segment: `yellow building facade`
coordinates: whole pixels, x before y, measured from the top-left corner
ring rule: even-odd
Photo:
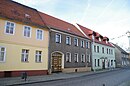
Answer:
[[[47,74],[48,68],[48,53],[49,37],[49,33],[48,29],[44,28],[40,28],[33,26],[14,21],[3,18],[0,18],[0,77],[21,76],[20,75],[20,73],[23,72],[27,72],[28,75],[38,75]]]

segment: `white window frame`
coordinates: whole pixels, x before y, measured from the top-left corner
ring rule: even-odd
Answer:
[[[35,62],[37,63],[41,63],[42,61],[42,51],[36,50],[35,55]]]
[[[77,62],[79,61],[78,54],[79,53],[75,53],[74,56],[74,61]],[[77,57],[75,57],[76,54]]]
[[[90,48],[90,42],[86,40],[86,48]]]
[[[61,43],[61,34],[57,33],[55,34],[55,42],[57,43]],[[59,35],[59,40],[57,42],[57,37],[56,36]]]
[[[23,36],[27,38],[32,38],[31,37],[32,29],[30,26],[25,26],[27,25],[23,26]],[[26,27],[30,28],[30,33],[29,37],[26,35],[28,34],[24,34],[25,28]],[[26,33],[27,33],[27,32],[26,31]]]
[[[2,46],[0,46],[0,57],[2,52],[1,49],[2,48],[4,48],[4,52],[3,50],[4,54],[3,61],[1,60],[0,62],[5,62],[6,54],[6,48]]]
[[[40,29],[36,29],[36,38],[37,40],[43,40],[44,37],[44,31]],[[38,30],[40,31],[42,31],[42,38],[40,37],[40,35],[38,36]],[[40,37],[40,38],[39,37]],[[40,39],[41,38],[41,39]]]
[[[74,45],[77,46],[78,46],[78,38],[74,38]],[[76,39],[76,43],[75,41]]]
[[[13,35],[15,34],[15,23],[14,22],[7,21],[6,20],[5,27],[5,32],[4,30],[5,34],[11,35]],[[13,33],[11,34],[12,33],[7,33],[6,31],[7,23],[9,23],[7,22],[12,23],[14,24],[13,31]],[[9,28],[11,27],[10,25]]]
[[[27,49],[22,49],[21,57],[21,63],[22,62],[28,62],[29,58],[29,50]],[[25,52],[28,51],[28,53]],[[24,52],[22,51],[25,50]],[[24,57],[22,57],[23,56],[24,54]],[[26,58],[26,56],[27,56],[27,57]]]
[[[81,40],[81,47],[84,48],[84,40]]]
[[[70,36],[66,36],[66,43],[67,45],[71,45],[71,37]]]
[[[84,62],[82,63],[86,62],[85,55],[86,54],[81,54],[81,62]]]
[[[66,62],[71,62],[71,53],[70,52],[66,52]],[[68,55],[67,54],[69,54],[69,58]]]

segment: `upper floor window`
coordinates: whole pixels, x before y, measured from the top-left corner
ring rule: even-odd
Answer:
[[[113,50],[111,50],[111,54],[113,55]]]
[[[77,46],[78,46],[78,38],[74,38],[74,45]]]
[[[71,53],[67,52],[66,55],[66,60],[67,62],[71,62]]]
[[[6,51],[5,47],[1,47],[0,45],[0,62],[4,62],[5,60]]]
[[[94,52],[96,52],[96,45],[94,45]]]
[[[36,51],[35,58],[35,62],[41,62],[42,52],[43,51]]]
[[[66,43],[67,45],[71,45],[71,37],[67,36],[66,37]]]
[[[89,63],[91,59],[90,60],[90,55],[87,55],[87,62]]]
[[[102,47],[102,53],[104,53],[104,47]]]
[[[81,62],[85,62],[85,55],[83,53],[81,56]]]
[[[36,39],[41,40],[43,40],[43,30],[38,29],[37,31],[36,29]]]
[[[24,26],[24,31],[23,35],[26,37],[31,37],[31,27],[28,26]]]
[[[90,48],[90,44],[87,40],[86,43],[86,48]]]
[[[76,52],[74,55],[74,61],[77,62],[78,62],[78,54]]]
[[[10,34],[12,34],[13,36],[15,28],[15,23],[7,21],[6,24],[5,29],[5,33]]]
[[[29,52],[30,51],[26,49],[22,49],[22,54],[21,61],[24,62],[28,62]]]
[[[107,55],[108,53],[108,47],[107,49]]]
[[[56,33],[55,38],[56,43],[61,43],[61,34]]]
[[[97,51],[99,54],[99,46],[97,46]]]
[[[84,42],[85,41],[81,40],[81,45],[82,49],[84,46]]]

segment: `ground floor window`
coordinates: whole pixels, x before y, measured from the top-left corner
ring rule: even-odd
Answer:
[[[113,66],[113,60],[111,60],[111,66]]]
[[[23,62],[28,62],[29,52],[30,51],[26,49],[22,49],[22,53],[21,57],[22,55],[21,60]]]
[[[77,62],[78,62],[78,54],[76,52],[74,55],[74,61]]]
[[[98,66],[100,66],[100,59],[98,59]]]
[[[71,53],[67,52],[66,55],[66,62],[71,62]]]
[[[0,62],[4,62],[5,61],[6,49],[5,47],[1,47],[0,45]]]
[[[96,66],[96,58],[95,60],[95,68]]]
[[[35,62],[41,62],[42,52],[43,51],[38,51],[37,49],[35,56]]]

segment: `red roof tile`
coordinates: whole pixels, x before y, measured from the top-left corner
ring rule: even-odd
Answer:
[[[79,29],[74,26],[74,25],[67,22],[54,17],[41,12],[38,13],[41,15],[41,16],[43,20],[46,24],[48,26],[54,29],[55,29],[69,33],[83,37],[87,38],[78,30]]]
[[[9,18],[7,19],[15,20],[29,24],[37,25],[40,26],[44,26],[44,24],[37,10],[26,6],[10,0],[0,0],[0,17]]]
[[[86,35],[90,37],[91,41],[92,39],[93,38],[89,35],[93,35],[91,34],[95,33],[95,37],[101,36],[103,35],[101,35],[97,32],[95,32],[81,25],[77,24],[80,28]],[[110,42],[106,43],[105,41],[100,41],[95,38],[94,42],[105,45],[112,47],[113,47]],[[108,40],[108,38],[106,37],[101,37],[103,38]]]

